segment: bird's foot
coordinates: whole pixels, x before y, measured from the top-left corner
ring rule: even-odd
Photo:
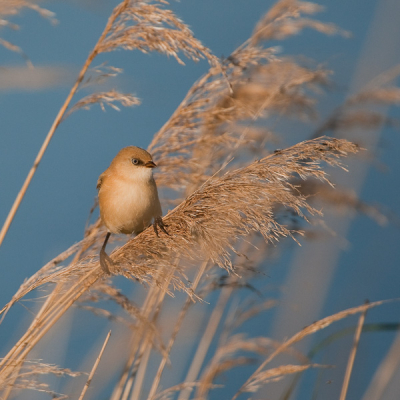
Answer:
[[[164,225],[162,218],[163,217],[156,217],[154,220],[153,227],[155,232],[158,238],[159,236],[158,231],[158,227],[166,234],[169,236],[169,234],[166,229],[166,225]]]
[[[104,250],[103,248],[100,252],[100,264],[102,269],[106,274],[110,275],[109,265],[113,266],[112,265],[114,264],[112,260]]]

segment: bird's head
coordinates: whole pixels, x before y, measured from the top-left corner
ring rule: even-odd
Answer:
[[[122,149],[117,155],[112,162],[110,166],[113,169],[118,173],[126,176],[137,177],[141,176],[145,179],[152,178],[152,169],[156,167],[151,155],[145,150],[141,148],[134,146],[129,146]]]

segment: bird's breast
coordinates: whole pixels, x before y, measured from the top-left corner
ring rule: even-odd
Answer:
[[[113,233],[123,233],[127,234],[134,233],[139,233],[149,226],[153,218],[159,213],[160,205],[156,186],[152,176],[151,179],[137,182],[124,179],[107,179],[101,186],[99,193],[99,204],[101,217],[108,230]]]

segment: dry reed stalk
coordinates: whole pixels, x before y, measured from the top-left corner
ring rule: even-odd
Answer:
[[[137,334],[132,338],[132,342],[129,347],[131,349],[128,360],[126,362],[124,368],[122,372],[119,380],[112,393],[111,400],[120,399],[125,389],[130,376],[130,372],[132,365],[135,360],[136,353],[139,343],[144,332],[146,328],[144,324],[140,324],[138,328]],[[151,301],[154,301],[155,296],[153,296],[154,292],[158,289],[155,287],[151,287],[149,291],[150,295],[146,296],[144,303],[141,310],[141,315],[148,320],[151,325],[151,322],[148,318],[151,307],[148,306]]]
[[[400,359],[397,354],[400,354],[400,335],[398,331],[395,339],[387,352],[385,357],[375,372],[373,378],[370,380],[368,388],[364,394],[361,400],[377,400],[382,399],[390,383],[393,379],[395,375],[399,368],[400,363]]]
[[[147,397],[150,399],[158,397],[155,393],[160,382],[161,376],[169,356],[171,349],[175,342],[176,337],[181,327],[184,318],[193,302],[190,298],[187,298],[182,308],[174,325],[173,331],[170,337],[166,350],[162,355],[161,361],[159,367],[155,376],[149,393]],[[207,346],[209,346],[213,333],[207,328],[204,333],[203,337],[207,342],[204,346],[200,344],[197,353],[203,359],[199,362],[195,363],[196,356],[192,364],[197,364],[196,367],[200,368],[204,358]],[[203,277],[204,272],[209,262],[203,262],[198,272],[191,288],[194,294],[200,281]],[[235,287],[234,285],[230,285],[223,292],[229,291],[229,295],[224,297],[224,305]],[[217,310],[214,310],[210,320],[216,321],[216,325],[213,321],[212,326],[217,326],[220,316],[218,317],[213,316]],[[164,396],[173,391],[179,390],[175,387],[174,389],[164,391]],[[202,298],[205,293],[203,289],[199,294]],[[219,311],[223,311],[224,306],[220,307],[217,307]],[[131,398],[137,398],[137,394],[133,394]],[[155,319],[153,323],[157,323]],[[195,382],[193,386],[197,386]],[[249,247],[247,243],[247,247]]]
[[[39,272],[28,279],[22,284],[9,303],[8,303],[0,310],[0,314],[2,314],[0,321],[0,325],[3,320],[12,306],[35,288],[36,285],[40,285],[40,275],[48,273],[50,271],[54,271],[56,266],[60,263],[64,261],[80,249],[83,241],[72,246],[56,257],[44,266]]]
[[[178,400],[183,400],[188,399],[194,387],[204,387],[204,382],[197,379],[217,330],[223,320],[222,316],[232,295],[239,288],[246,285],[242,281],[247,279],[242,272],[251,271],[250,265],[241,266],[241,277],[231,276],[228,280],[213,282],[205,286],[199,294],[200,297],[205,297],[207,293],[217,289],[221,289],[219,297],[210,315],[206,326],[200,339],[196,350],[185,378],[185,382],[191,382],[194,384],[183,389],[179,395]],[[234,324],[234,319],[239,325],[247,319],[260,312],[262,308],[269,308],[273,305],[269,302],[268,306],[262,305],[252,310],[230,319],[228,315],[225,325],[229,326]],[[218,346],[219,348],[228,342],[227,333],[222,332]],[[252,247],[248,242],[240,247],[240,254],[248,254],[249,249]],[[264,254],[263,250],[259,248],[255,256],[251,256],[252,261],[257,265],[257,255]],[[236,256],[237,261],[233,263],[239,264],[240,256]],[[208,389],[215,386],[212,384],[208,383]],[[252,276],[252,271],[247,274]]]
[[[192,302],[191,298],[187,298],[183,307],[178,317],[173,331],[168,343],[165,354],[163,356],[156,374],[152,385],[148,395],[148,399],[152,399],[156,396],[156,392],[158,388],[161,378],[162,374],[175,341],[178,333],[182,325],[185,316]],[[203,262],[198,272],[194,281],[191,289],[195,292],[207,268],[208,262]]]
[[[151,340],[153,334],[157,332],[154,325],[154,321],[157,317],[159,310],[157,310],[165,294],[165,291],[156,286],[151,287],[142,307],[141,314],[148,322],[147,324],[139,324],[137,331],[133,338],[130,348],[130,354],[120,378],[119,382],[113,392],[112,399],[124,399],[128,397],[132,387],[134,379],[137,373],[142,357],[149,347],[147,346],[149,339]],[[168,287],[165,283],[169,283],[169,279],[164,280],[164,288]],[[171,277],[171,272],[168,276]]]
[[[264,383],[264,384],[278,381],[282,379],[289,374],[297,374],[303,372],[308,369],[313,368],[318,368],[329,367],[323,365],[317,364],[297,365],[293,365],[287,364],[289,365],[284,365],[264,371],[259,374],[258,379]],[[258,388],[258,384],[253,387],[249,385],[247,389],[248,392],[255,392]]]
[[[232,286],[221,290],[219,298],[209,318],[208,322],[198,346],[189,369],[185,377],[185,382],[194,382],[196,381],[201,368],[203,364],[209,348],[218,326],[222,318],[222,315],[226,307],[228,301],[232,293],[233,289]],[[181,391],[178,400],[187,400],[191,393],[193,387],[188,387]],[[197,385],[201,385],[202,383],[198,381]]]
[[[340,396],[339,400],[345,400],[347,393],[351,375],[358,346],[362,331],[363,326],[365,321],[366,314],[368,310],[366,308],[361,314],[359,318],[356,330],[354,336],[353,345],[351,351],[349,355],[348,363],[346,369],[344,379]]]
[[[84,387],[78,400],[83,400],[87,390],[89,387],[95,373],[99,364],[103,354],[108,342],[111,335],[111,331],[109,331],[106,337],[102,347],[89,375]]]
[[[195,382],[185,382],[180,384],[172,386],[171,387],[160,392],[156,395],[155,399],[159,399],[168,400],[171,398],[171,394],[175,392],[182,391],[188,389],[192,389],[199,385]],[[219,387],[219,385],[215,385],[214,387]]]
[[[95,269],[90,272],[68,290],[65,294],[61,294],[57,297],[57,291],[53,291],[51,295],[53,302],[46,302],[39,312],[40,317],[35,319],[21,339],[17,343],[10,351],[0,362],[0,388],[7,385],[5,394],[2,399],[7,399],[17,377],[14,372],[19,369],[24,362],[26,357],[32,349],[43,337],[59,319],[71,306],[99,277],[99,272]]]
[[[141,391],[147,367],[148,360],[152,349],[151,343],[149,335],[144,335],[136,357],[135,363],[138,365],[138,371],[130,398],[132,400],[136,400],[141,398]],[[161,287],[157,288],[156,293],[157,293],[156,300],[150,311],[151,319],[152,323],[155,325],[161,311],[162,304],[165,297],[168,292],[168,288],[175,272],[175,268],[170,268],[166,275]],[[128,397],[121,399],[123,400],[127,400]],[[163,354],[165,356],[168,350]],[[132,375],[131,379],[135,378]]]
[[[98,46],[104,39],[123,9],[117,7],[109,19],[105,29],[96,45],[89,55],[83,66],[75,83],[68,95],[64,103],[60,109],[43,143],[27,176],[12,206],[0,232],[0,247],[6,234],[17,211],[36,171],[42,158],[57,128],[61,122],[73,97],[84,78],[87,70],[98,53]],[[127,0],[123,3],[128,3],[128,0]]]
[[[192,362],[187,376],[184,382],[192,382],[192,385],[186,385],[186,390],[178,397],[189,395],[192,388],[199,385],[194,381],[201,367],[210,345],[216,329],[221,321],[222,314],[230,297],[234,290],[241,286],[234,283],[244,279],[243,275],[241,278],[233,277],[232,282],[216,283],[217,287],[222,287],[221,297],[220,300],[214,309],[210,317],[207,325]],[[162,356],[159,368],[154,379],[148,395],[148,399],[158,398],[160,394],[156,395],[156,391],[160,381],[162,373],[173,345],[175,342],[176,336],[181,328],[182,322],[190,307],[193,303],[190,298],[187,298],[182,308],[174,325],[173,331],[170,337],[166,351]],[[200,267],[192,286],[191,289],[194,293],[199,283],[203,279],[203,275],[208,262],[203,262]],[[198,292],[199,297],[203,298],[207,293],[216,289],[215,284],[206,285],[206,286]],[[251,317],[255,313],[268,305],[264,305],[257,307],[257,311],[254,308],[252,311],[242,315],[242,320]],[[246,253],[251,247],[249,243],[245,243],[245,246],[241,246],[240,253]],[[178,386],[170,389],[163,391],[163,396],[178,390]],[[271,302],[267,302],[269,307],[271,307]],[[209,386],[214,387],[214,385]]]
[[[274,341],[266,337],[253,337],[247,338],[246,334],[235,334],[233,331],[247,319],[251,318],[256,315],[263,309],[269,309],[276,304],[270,300],[247,310],[238,310],[235,306],[225,321],[224,331],[220,335],[218,345],[213,357],[203,372],[197,386],[198,388],[196,398],[200,398],[204,399],[208,397],[209,390],[213,387],[213,382],[221,373],[225,373],[229,370],[237,366],[237,356],[243,352],[250,352],[254,354],[254,358],[248,357],[239,359],[239,364],[254,363],[259,357],[270,353],[281,346],[280,342]],[[312,366],[309,359],[299,352],[289,347],[285,352],[301,362],[307,368]],[[272,372],[273,380],[278,380],[284,375],[288,373],[296,373],[293,368],[286,369],[283,367]]]
[[[119,306],[133,319],[134,323],[132,323],[123,318],[120,318],[125,324],[129,324],[133,330],[137,330],[138,326],[142,326],[149,332],[154,339],[152,342],[152,346],[159,351],[162,355],[165,351],[160,335],[158,331],[151,321],[142,314],[142,310],[127,297],[121,293],[121,291],[112,286],[109,282],[106,281],[102,283],[100,282],[96,284],[96,292],[92,291],[83,296],[80,300],[80,302],[90,302],[95,303],[102,301],[114,302]],[[112,319],[118,319],[117,316],[108,311],[94,307],[80,306],[81,307],[89,309],[95,313],[105,316]]]

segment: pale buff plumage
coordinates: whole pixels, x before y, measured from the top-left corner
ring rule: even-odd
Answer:
[[[132,145],[121,150],[113,160],[109,168],[100,175],[97,185],[99,201],[100,216],[108,231],[104,244],[100,253],[100,262],[104,272],[109,272],[107,264],[112,262],[105,252],[105,247],[111,233],[138,234],[148,227],[154,219],[154,228],[157,234],[157,225],[165,232],[161,217],[162,211],[158,195],[157,187],[151,170],[157,165],[153,162],[151,155],[145,150]]]

